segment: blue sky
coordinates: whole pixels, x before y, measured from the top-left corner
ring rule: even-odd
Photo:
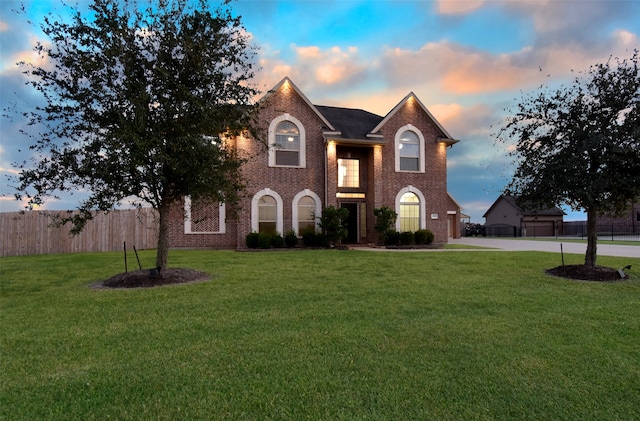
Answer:
[[[605,61],[611,56],[630,57],[634,49],[640,49],[640,0],[449,0],[431,1],[387,0],[285,1],[239,0],[231,6],[239,14],[259,51],[260,70],[255,81],[261,90],[266,91],[288,75],[314,104],[360,108],[385,116],[408,92],[414,92],[453,137],[461,140],[448,153],[448,189],[474,222],[484,222],[482,215],[500,194],[514,169],[507,155],[508,146],[495,143],[492,135],[504,117],[504,109],[541,84],[557,85],[569,81],[573,70],[585,70],[592,64]],[[35,102],[37,98],[25,85],[16,61],[33,60],[32,47],[37,40],[44,40],[36,28],[24,21],[40,22],[55,2],[0,0],[0,105],[4,110],[12,101]],[[2,118],[0,122],[0,195],[0,211],[18,210],[22,204],[12,199],[6,176],[15,172],[10,164],[28,157],[23,139],[16,133],[24,122]],[[79,194],[50,201],[44,207],[51,209],[73,209]],[[582,214],[570,212],[564,220],[584,219]],[[26,16],[11,12],[21,4],[25,4]]]

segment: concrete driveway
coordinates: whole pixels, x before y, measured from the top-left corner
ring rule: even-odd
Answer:
[[[559,240],[550,241],[538,240],[527,240],[518,238],[508,239],[495,238],[473,237],[464,237],[459,239],[449,239],[449,244],[459,244],[483,247],[489,247],[501,250],[514,251],[538,251],[555,252],[560,253],[562,244],[563,253],[586,254],[586,243],[568,242],[563,242]],[[598,243],[597,248],[597,254],[600,256],[614,256],[623,257],[640,258],[640,246],[636,245],[617,245]]]

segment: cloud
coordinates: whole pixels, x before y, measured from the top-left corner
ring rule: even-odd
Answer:
[[[465,14],[478,9],[484,4],[484,0],[437,0],[435,9],[438,13],[444,15],[450,15]]]
[[[293,53],[292,60],[285,60],[280,51],[259,52],[259,64],[263,71],[259,72],[255,81],[263,90],[267,90],[276,85],[285,76],[289,76],[312,101],[316,100],[315,94],[335,94],[342,91],[348,86],[351,91],[362,81],[367,79],[370,70],[369,63],[361,57],[356,47],[348,47],[344,48],[336,46],[324,49],[317,46],[299,46],[292,44],[289,51]]]

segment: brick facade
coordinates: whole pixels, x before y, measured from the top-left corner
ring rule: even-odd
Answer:
[[[413,94],[408,95],[385,118],[359,110],[314,106],[289,79],[285,78],[260,101],[259,126],[261,139],[234,138],[235,145],[248,160],[242,168],[242,175],[247,183],[247,189],[236,214],[227,209],[225,221],[217,222],[220,215],[216,209],[190,209],[188,202],[176,203],[171,212],[170,247],[218,248],[237,249],[245,248],[245,238],[248,233],[257,230],[257,200],[263,195],[275,198],[277,211],[276,225],[281,234],[297,229],[293,221],[298,211],[295,205],[300,197],[307,196],[319,199],[319,209],[329,206],[344,206],[356,213],[350,226],[353,242],[366,243],[376,242],[373,209],[382,206],[387,206],[399,212],[398,201],[402,191],[415,192],[421,199],[421,214],[420,227],[434,231],[436,243],[446,243],[449,236],[459,236],[460,208],[447,192],[446,175],[446,148],[456,143]],[[306,162],[296,167],[270,165],[268,144],[270,126],[281,120],[291,121],[300,127]],[[408,125],[424,137],[423,148],[424,172],[396,171],[396,137],[400,130]],[[359,166],[359,185],[355,187],[338,187],[338,159],[358,160]]]

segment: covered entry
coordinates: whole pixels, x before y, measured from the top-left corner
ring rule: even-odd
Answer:
[[[359,219],[358,210],[358,203],[341,203],[340,207],[348,210],[349,214],[347,218],[344,222],[346,226],[348,232],[346,237],[342,242],[352,244],[359,242],[358,228],[359,224],[358,223]]]

